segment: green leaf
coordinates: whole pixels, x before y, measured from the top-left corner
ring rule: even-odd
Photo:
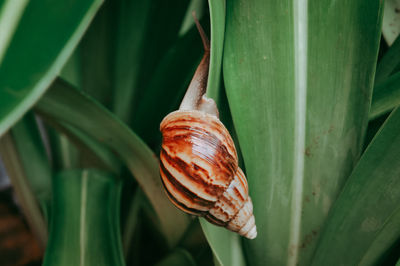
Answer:
[[[188,223],[188,217],[172,205],[168,199],[163,189],[159,174],[159,164],[157,158],[145,144],[124,124],[98,103],[83,92],[76,90],[68,84],[59,79],[53,83],[50,89],[38,103],[37,108],[40,112],[50,118],[55,122],[66,123],[80,130],[95,140],[100,142],[117,153],[126,164],[149,199],[158,216],[162,230],[167,238],[168,242],[171,246],[175,245],[185,229]]]
[[[400,8],[400,1],[396,0],[385,0],[384,9],[384,13],[382,29],[382,33],[384,38],[388,44],[390,46],[391,46],[400,33],[400,15],[398,11]]]
[[[113,94],[113,111],[122,121],[127,122],[131,115],[132,106],[131,106],[135,93],[135,82],[137,81],[140,69],[140,60],[141,56],[145,56],[144,50],[146,29],[151,26],[150,14],[152,1],[142,0],[130,1],[132,0],[120,0],[118,9],[115,51],[114,66],[114,74],[115,78],[114,85],[116,90]]]
[[[60,127],[55,126],[62,132],[65,133],[70,140],[79,148],[80,153],[80,161],[81,165],[83,165],[100,169],[111,172],[120,177],[122,166],[121,162],[112,151],[97,141],[78,129],[66,123],[59,123]]]
[[[226,25],[223,66],[224,79],[229,103],[244,159],[250,194],[253,200],[258,235],[256,239],[245,241],[246,257],[250,265],[308,265],[316,245],[320,230],[331,206],[360,155],[367,121],[379,43],[382,7],[380,2],[370,0],[340,1],[254,1],[236,0],[227,2]]]
[[[180,27],[189,3],[187,0],[174,0],[170,1],[156,0],[138,0],[134,1],[122,0],[118,18],[119,19],[115,68],[115,80],[116,88],[113,101],[113,111],[125,122],[132,123],[132,116],[135,112],[137,106],[141,101],[148,83],[153,79],[154,72],[163,56],[177,39]]]
[[[11,40],[0,64],[0,136],[18,120],[39,99],[55,77],[60,71],[63,65],[67,60],[101,3],[101,0],[67,1],[56,1],[47,0],[43,1],[29,1],[14,33],[7,33]],[[16,20],[4,26],[5,32],[13,32],[7,27],[15,27]],[[7,10],[2,9],[2,16],[0,20],[4,18]],[[9,3],[18,1],[7,1],[5,7]]]
[[[193,12],[195,12],[195,13],[198,18],[202,18],[205,10],[208,7],[206,6],[207,2],[203,0],[191,0],[185,15],[179,32],[179,36],[182,36],[186,34],[188,30],[194,26],[195,22],[193,18]]]
[[[114,55],[115,31],[117,16],[115,10],[118,1],[106,1],[99,10],[93,20],[93,21],[82,39],[79,46],[81,84],[78,88],[83,90],[105,106],[105,107],[110,108],[112,101],[112,97],[114,89],[114,80],[113,73],[114,69],[113,65]]]
[[[388,78],[383,82],[379,84],[374,88],[371,107],[369,115],[370,120],[374,119],[390,111],[400,104],[400,71]]]
[[[3,162],[7,173],[9,177],[14,190],[28,223],[30,228],[40,242],[43,249],[46,245],[48,235],[46,222],[42,214],[37,200],[28,181],[27,174],[25,171],[13,139],[9,132],[0,138],[0,149],[1,159]]]
[[[131,204],[129,204],[130,208],[129,209],[127,218],[125,220],[125,224],[123,232],[123,246],[125,257],[128,257],[130,251],[132,239],[133,239],[135,231],[137,228],[139,223],[140,215],[139,217],[140,211],[140,209],[144,199],[144,196],[142,190],[138,189],[136,189],[135,193],[131,200]]]
[[[5,1],[3,0],[0,7],[0,27],[2,30],[0,34],[0,66],[2,61],[2,60],[14,33],[18,25],[18,23],[29,1],[28,0],[16,1]]]
[[[159,130],[159,125],[164,117],[169,113],[177,109],[184,94],[191,80],[203,53],[202,43],[196,27],[192,27],[184,36],[180,37],[177,41],[165,55],[155,71],[153,76],[146,89],[146,92],[139,103],[133,116],[133,121],[132,126],[136,133],[153,149],[158,151],[161,141],[161,134]],[[155,106],[158,108],[153,108]]]
[[[243,254],[240,238],[240,236],[223,228],[212,225],[201,217],[200,221],[202,228],[208,242],[209,243],[214,255],[214,259],[215,259],[218,265],[235,266],[244,266],[246,265]]]
[[[54,168],[57,172],[62,170],[79,168],[80,152],[77,148],[67,136],[67,135],[59,132],[53,129],[49,128],[48,132],[49,140],[51,148],[52,158]]]
[[[87,170],[77,170],[65,171],[56,176],[53,183],[54,194],[49,241],[44,260],[44,265],[125,265],[122,254],[122,250],[119,227],[119,212],[121,188],[121,181],[106,173],[94,170]]]
[[[120,175],[122,163],[121,162],[112,151],[97,141],[78,129],[66,123],[58,122],[53,122],[49,120],[45,121],[52,126],[48,130],[50,134],[50,140],[53,156],[53,164],[55,169],[62,170],[78,168],[95,168],[110,172],[118,176]]]
[[[385,254],[391,247],[395,246],[396,242],[400,234],[400,228],[399,224],[400,220],[400,208],[397,208],[390,217],[386,220],[378,234],[369,247],[360,261],[359,265],[383,265],[378,263],[382,260]]]
[[[207,96],[214,99],[218,104],[219,100],[220,85],[221,77],[221,72],[223,49],[224,42],[226,6],[225,0],[217,0],[215,1],[209,0],[209,5],[211,25],[211,37],[210,66],[208,79],[207,86]]]
[[[384,81],[393,73],[396,68],[400,63],[400,40],[399,36],[396,40],[379,62],[377,66],[375,77],[375,84],[379,84]]]
[[[195,266],[196,264],[190,253],[183,249],[176,249],[175,251],[170,254],[165,258],[161,261],[156,264],[156,266],[183,266]]]
[[[52,170],[42,137],[40,133],[36,119],[33,112],[29,112],[12,128],[11,133],[20,160],[29,185],[33,193],[39,202],[44,211],[50,206],[51,190]]]
[[[79,46],[76,48],[63,67],[59,76],[74,86],[78,88],[82,87],[81,82],[82,84],[82,73],[81,54],[81,50]]]
[[[382,234],[388,234],[391,227],[400,223],[399,207],[400,197],[400,165],[397,160],[400,156],[400,110],[398,107],[390,116],[369,146],[363,155],[350,177],[338,199],[335,203],[330,214],[323,232],[312,265],[359,265],[361,259],[366,256],[366,252],[375,252],[389,248],[394,241],[400,237],[399,230],[392,230],[392,234],[397,234],[386,239],[380,244],[385,246],[377,249],[374,241],[382,241]],[[380,255],[378,254],[370,254],[367,256]]]

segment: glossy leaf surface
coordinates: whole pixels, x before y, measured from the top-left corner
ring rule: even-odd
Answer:
[[[237,0],[227,2],[226,25],[223,70],[228,99],[244,159],[250,194],[253,200],[258,235],[255,240],[245,241],[246,257],[251,265],[309,265],[322,226],[331,206],[360,155],[367,121],[380,36],[382,6],[380,2],[360,0],[354,1],[251,1]]]
[[[29,1],[23,12],[7,47],[0,65],[0,136],[13,125],[38,100],[59,72],[83,34],[102,1],[98,0],[70,1]],[[13,27],[13,23],[4,25],[6,27]]]

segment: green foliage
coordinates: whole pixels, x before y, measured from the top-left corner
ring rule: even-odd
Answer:
[[[53,183],[53,189],[54,195],[52,205],[52,210],[50,227],[51,229],[49,241],[44,261],[44,265],[125,265],[122,254],[119,227],[119,210],[121,186],[122,182],[111,175],[107,173],[91,170],[71,170],[62,172],[55,176]]]
[[[370,0],[308,1],[219,0],[215,1],[195,0],[121,0],[101,2],[97,0],[71,1],[8,1],[0,2],[0,154],[30,227],[46,249],[44,265],[212,265],[240,266],[249,265],[392,265],[397,262],[400,239],[399,183],[400,133],[400,47],[399,37],[377,62],[382,26],[383,2]],[[217,102],[222,120],[231,131],[248,180],[258,232],[256,240],[245,240],[238,235],[200,219],[200,223],[181,212],[169,202],[161,183],[157,156],[161,139],[159,124],[164,116],[177,108],[203,53],[200,39],[191,16],[193,9],[211,38],[211,53],[207,95]],[[395,8],[392,0],[385,8]]]

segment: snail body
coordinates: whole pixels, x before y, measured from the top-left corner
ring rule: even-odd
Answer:
[[[248,194],[248,187],[246,177],[238,165],[238,158],[234,143],[228,131],[219,119],[219,115],[215,102],[204,95],[207,82],[208,73],[209,51],[203,32],[199,29],[202,36],[206,52],[197,70],[179,109],[167,115],[160,124],[160,128],[163,138],[160,155],[160,173],[164,187],[170,200],[180,209],[190,214],[204,217],[208,221],[216,225],[224,227],[250,239],[256,238],[257,234],[251,199]]]

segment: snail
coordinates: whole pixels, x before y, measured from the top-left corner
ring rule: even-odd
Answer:
[[[201,36],[205,52],[178,110],[167,115],[160,124],[160,130],[163,137],[160,155],[160,173],[163,184],[168,197],[176,207],[190,214],[203,217],[208,221],[218,226],[222,226],[247,238],[254,239],[257,235],[252,202],[248,194],[248,186],[246,178],[242,170],[238,165],[238,158],[234,143],[228,131],[219,119],[219,113],[215,102],[205,96],[208,74],[210,53],[209,42],[202,28],[195,17],[196,24]]]

